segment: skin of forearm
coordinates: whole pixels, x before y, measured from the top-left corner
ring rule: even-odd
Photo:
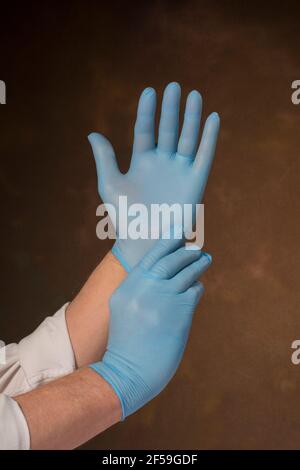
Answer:
[[[95,269],[73,301],[71,302],[66,311],[66,318],[67,326],[78,368],[85,366],[102,358],[106,348],[108,332],[109,312],[109,301],[112,294],[126,276],[127,274],[125,270],[113,254],[109,252]]]
[[[73,449],[77,447],[119,421],[121,417],[121,408],[119,399],[109,384],[99,375],[89,368],[84,368],[69,375],[14,398],[21,408],[28,424],[30,436],[30,446],[31,450],[48,449]]]

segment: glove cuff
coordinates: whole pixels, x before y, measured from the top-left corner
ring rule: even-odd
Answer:
[[[128,273],[132,270],[132,269],[127,262],[124,257],[118,245],[118,241],[116,241],[113,246],[111,251],[121,264]]]
[[[122,411],[122,421],[129,415],[133,413],[140,408],[152,398],[151,390],[149,388],[137,373],[118,356],[108,351],[107,351],[104,356],[102,361],[91,365],[90,367],[104,378],[112,387],[120,400]]]

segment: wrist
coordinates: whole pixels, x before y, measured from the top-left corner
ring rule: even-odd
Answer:
[[[106,349],[107,341],[109,314],[109,303],[112,293],[116,290],[127,274],[125,270],[114,255],[109,251],[101,262],[96,268],[75,298],[68,307],[66,311],[66,321],[68,331],[78,368],[82,367],[101,359]]]
[[[111,252],[112,255],[115,259],[126,272],[127,273],[129,273],[132,269],[132,268],[128,263],[123,254],[119,246],[118,241],[117,239],[113,246]]]
[[[119,400],[122,411],[122,420],[136,411],[153,398],[153,395],[150,389],[138,373],[126,362],[118,356],[108,351],[107,351],[101,361],[90,366],[97,374],[101,375],[104,380],[111,386]]]

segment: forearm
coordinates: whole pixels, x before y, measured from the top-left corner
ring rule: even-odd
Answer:
[[[107,341],[109,314],[109,300],[112,294],[126,276],[127,274],[125,270],[110,251],[93,272],[76,297],[68,307],[66,313],[66,320],[69,333],[78,368],[79,367],[85,366],[101,358],[105,350]]]
[[[74,373],[22,395],[15,397],[25,416],[29,429],[30,435],[31,449],[72,449],[80,445],[119,421],[121,417],[121,406],[117,396],[108,383],[92,370],[87,367]]]

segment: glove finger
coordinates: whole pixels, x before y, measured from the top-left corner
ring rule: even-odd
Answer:
[[[156,91],[152,88],[146,88],[141,95],[139,101],[137,113],[137,117],[134,130],[134,135],[133,154],[137,154],[151,150],[155,148],[155,121],[156,99]]]
[[[164,232],[163,237],[157,241],[151,249],[147,253],[142,260],[140,264],[144,269],[149,270],[160,260],[165,256],[173,252],[183,245],[184,242],[183,229],[184,228],[176,226],[178,227],[170,227],[170,233]]]
[[[204,293],[204,287],[202,283],[197,281],[192,286],[187,289],[184,293],[180,294],[185,301],[195,306],[197,305],[200,299]]]
[[[176,151],[178,140],[179,115],[180,103],[180,97],[181,91],[180,87],[178,83],[173,82],[168,85],[165,90],[163,97],[161,115],[159,127],[158,144],[157,146],[158,150],[171,154],[175,153]]]
[[[184,292],[189,288],[196,282],[200,275],[204,273],[210,265],[212,261],[211,255],[202,252],[202,255],[199,260],[198,260],[186,267],[170,280],[171,286],[178,292]]]
[[[198,91],[194,90],[187,97],[184,119],[183,125],[178,145],[177,153],[181,156],[188,157],[195,157],[199,131],[201,116],[202,104],[202,100],[201,96]]]
[[[98,182],[108,179],[114,178],[119,172],[114,150],[112,146],[108,140],[103,135],[96,133],[92,133],[88,135],[88,139],[92,147],[93,153],[95,160],[98,178]]]
[[[194,163],[194,168],[200,173],[201,177],[201,181],[202,193],[203,193],[207,181],[214,157],[218,136],[220,125],[220,119],[218,113],[212,113],[207,119],[205,124],[201,141]]]
[[[172,253],[166,256],[159,261],[152,267],[151,272],[158,276],[159,278],[164,279],[170,279],[174,276],[180,271],[184,268],[200,258],[201,256],[201,250],[195,245],[191,245],[197,248],[191,249],[190,245],[189,247],[182,247],[178,249]]]

